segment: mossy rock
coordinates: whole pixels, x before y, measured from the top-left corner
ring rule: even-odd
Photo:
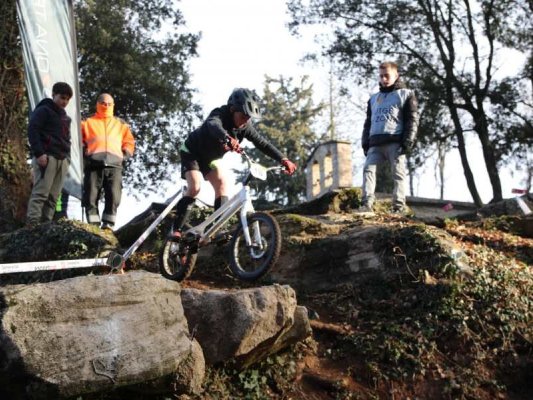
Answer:
[[[533,238],[533,213],[525,216],[519,215],[504,215],[497,217],[486,218],[476,223],[472,225],[487,230],[497,230],[528,238]]]
[[[488,204],[479,209],[478,212],[481,216],[486,217],[492,217],[506,215],[510,215],[521,216],[524,214],[518,203],[517,198],[509,198],[511,199],[506,199],[499,202]],[[533,198],[530,198],[530,194],[526,196],[521,196],[520,198],[525,205],[531,210],[533,210]]]
[[[374,250],[377,254],[381,254],[385,266],[389,269],[398,269],[399,275],[409,275],[413,280],[423,279],[424,274],[428,273],[437,278],[454,278],[460,271],[469,273],[470,269],[466,262],[466,257],[463,251],[454,244],[450,235],[433,227],[421,224],[417,225],[402,226],[382,230],[379,238],[374,243]]]
[[[9,234],[4,234],[0,239],[0,263],[6,263],[77,259],[103,257],[118,247],[118,242],[112,232],[101,230],[93,226],[76,221],[63,219],[56,222],[44,223],[32,228],[23,228]]]
[[[293,236],[295,235],[300,236],[304,234],[316,236],[335,235],[339,233],[342,228],[342,225],[332,224],[327,224],[317,219],[297,214],[287,214],[283,215],[280,215],[276,217],[282,230],[284,236]]]
[[[289,213],[307,215],[318,215],[330,213],[339,213],[350,212],[360,207],[362,195],[360,188],[350,188],[331,191],[316,199],[295,206],[287,207],[283,209],[273,211],[274,214],[280,214]]]

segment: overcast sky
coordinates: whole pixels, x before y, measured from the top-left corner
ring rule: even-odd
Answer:
[[[305,68],[299,65],[299,61],[314,44],[311,37],[307,40],[291,36],[285,26],[289,19],[286,13],[285,0],[226,0],[222,1],[202,0],[181,0],[179,3],[190,31],[203,34],[198,47],[199,57],[192,60],[191,69],[193,84],[199,90],[198,101],[203,105],[205,113],[224,103],[234,87],[250,87],[261,93],[265,75],[276,77],[280,75],[287,76],[300,76],[308,74],[318,73],[317,69],[309,66]]]

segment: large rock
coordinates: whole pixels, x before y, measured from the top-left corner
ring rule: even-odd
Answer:
[[[171,393],[174,395],[185,395],[184,398],[188,395],[199,395],[203,390],[202,386],[205,378],[205,361],[202,348],[197,340],[193,339],[191,351],[187,358],[182,361],[174,374],[165,376],[148,382],[144,382],[140,384],[126,387],[121,393],[123,398],[130,398],[132,392],[151,396]]]
[[[117,250],[118,242],[114,235],[108,231],[77,221],[62,219],[57,221],[40,224],[33,228],[25,228],[0,236],[0,263],[28,262],[37,261],[62,260],[104,257],[112,250]]]
[[[431,226],[419,225],[386,224],[382,223],[366,222],[345,229],[337,234],[324,235],[320,233],[305,234],[305,229],[290,228],[293,234],[284,226],[285,241],[281,256],[269,275],[273,281],[290,285],[298,290],[304,290],[308,292],[327,290],[341,284],[360,281],[377,276],[387,279],[396,279],[398,274],[410,275],[411,279],[417,279],[424,268],[432,275],[438,275],[446,268],[455,268],[466,273],[470,271],[469,266],[465,263],[466,258],[461,248],[454,243],[450,235]],[[315,232],[333,232],[334,226],[314,221],[324,228],[314,227]],[[312,226],[302,217],[302,225]]]
[[[299,340],[305,339],[311,332],[306,312],[297,312],[298,321],[295,325],[296,299],[294,290],[288,286],[273,285],[259,288],[232,291],[187,289],[182,290],[182,302],[189,325],[191,336],[198,340],[203,349],[206,362],[213,364],[234,359],[242,365],[246,365]]]
[[[529,214],[533,209],[533,194],[527,194],[529,195],[518,196],[514,198],[505,199],[501,201],[493,203],[488,204],[479,209],[479,214],[484,217],[498,216],[507,215],[516,215],[521,216],[525,214]]]
[[[146,210],[132,219],[126,224],[114,231],[115,236],[117,237],[122,246],[127,247],[131,246],[146,230],[159,216],[166,207],[168,205],[164,203],[152,203]],[[160,240],[158,237],[158,232],[168,232],[174,214],[171,212],[158,226],[156,230],[149,235],[139,248],[139,250],[153,247],[153,241]]]
[[[240,366],[244,368],[264,359],[270,355],[279,352],[291,345],[301,341],[311,336],[312,334],[312,330],[309,319],[307,307],[297,306],[295,310],[293,323],[290,327],[271,339],[264,342],[245,355],[237,358]]]
[[[350,188],[346,189],[339,189],[330,191],[319,197],[308,202],[271,211],[274,214],[281,214],[290,213],[308,215],[317,215],[331,213],[350,212],[361,206],[362,193],[360,188]]]
[[[188,357],[192,349],[192,343],[188,336],[188,328],[181,303],[179,284],[145,272],[132,272],[124,275],[87,276],[44,284],[4,286],[0,290],[0,391],[10,391],[3,398],[22,398],[21,393],[26,393],[31,398],[55,398],[100,391],[151,380],[175,373],[182,361]]]
[[[79,221],[61,219],[57,221],[44,223],[32,228],[22,228],[10,233],[0,235],[0,264],[7,263],[16,263],[42,261],[71,260],[103,258],[107,257],[110,252],[120,252],[118,242],[113,233]],[[98,267],[75,268],[52,270],[41,270],[29,273],[13,273],[0,275],[0,284],[12,284],[46,282],[75,277],[92,273],[98,273],[109,271],[109,267],[97,266]]]

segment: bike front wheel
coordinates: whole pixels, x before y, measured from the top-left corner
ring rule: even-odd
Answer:
[[[177,281],[182,281],[190,276],[194,268],[196,262],[198,249],[196,243],[188,243],[184,241],[176,241],[172,239],[167,239],[164,244],[160,252],[159,259],[160,273],[166,278]]]
[[[234,275],[242,280],[249,281],[254,281],[266,274],[277,261],[279,257],[281,249],[281,233],[278,223],[272,215],[264,212],[257,212],[247,216],[248,230],[253,244],[249,247],[246,242],[242,224],[239,224],[230,242],[230,268]]]

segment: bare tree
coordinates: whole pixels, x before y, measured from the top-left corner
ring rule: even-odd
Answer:
[[[491,113],[496,94],[501,94],[499,83],[494,78],[499,40],[506,37],[509,26],[518,21],[525,21],[526,27],[531,32],[525,0],[490,0],[486,1],[458,0],[439,1],[435,0],[392,0],[385,3],[368,0],[311,0],[307,2],[300,0],[290,0],[288,6],[293,18],[291,26],[294,31],[302,24],[324,23],[334,27],[334,40],[324,46],[326,55],[335,57],[345,65],[347,73],[351,72],[360,75],[359,80],[371,76],[377,64],[385,59],[396,59],[403,67],[402,73],[419,92],[419,100],[428,102],[446,109],[451,122],[457,147],[459,151],[466,181],[473,200],[478,205],[482,204],[471,167],[469,163],[464,134],[468,131],[475,132],[481,144],[486,169],[492,186],[493,200],[502,200],[502,191],[498,166],[509,149],[504,140],[507,131],[499,130]],[[529,117],[515,109],[509,120],[525,122]],[[522,95],[513,90],[513,97]]]

